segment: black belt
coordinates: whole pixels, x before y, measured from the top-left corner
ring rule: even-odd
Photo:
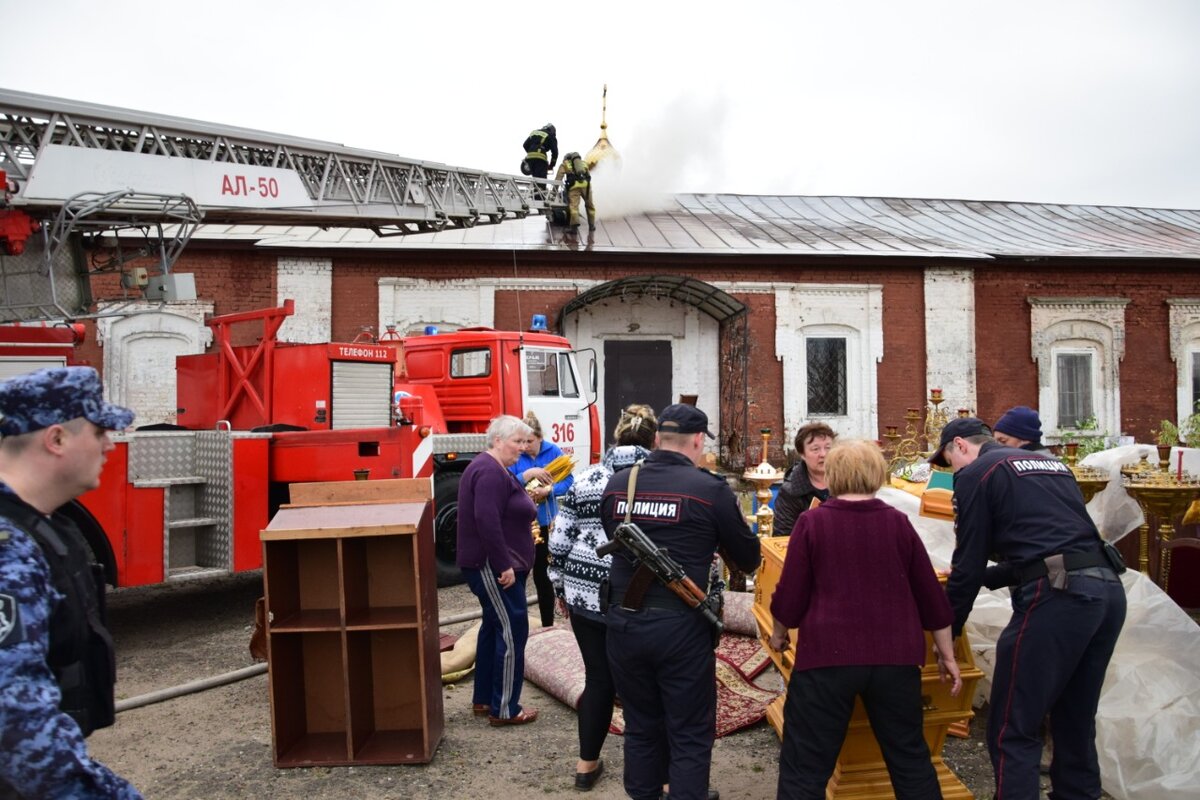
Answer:
[[[1072,552],[1063,554],[1063,569],[1068,573],[1077,570],[1098,567],[1105,567],[1111,569],[1111,564],[1102,551],[1092,551],[1090,552]],[[1049,570],[1044,560],[1039,560],[1014,567],[1013,573],[1018,585],[1037,580],[1049,574]]]
[[[626,608],[622,605],[624,598],[624,593],[614,593],[610,597],[609,607],[620,607],[627,611],[639,611],[646,608],[665,610],[687,611],[691,608],[684,601],[673,595],[666,597],[647,596],[643,597],[639,608]]]

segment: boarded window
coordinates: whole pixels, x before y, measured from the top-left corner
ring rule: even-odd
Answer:
[[[489,375],[491,370],[491,353],[489,349],[458,350],[451,354],[450,363],[451,378],[485,377]]]
[[[1060,428],[1078,428],[1094,416],[1093,380],[1092,375],[1092,357],[1090,353],[1059,353],[1056,357],[1058,416],[1058,424]]]
[[[806,339],[808,414],[845,416],[847,412],[847,359],[845,338],[822,337]]]

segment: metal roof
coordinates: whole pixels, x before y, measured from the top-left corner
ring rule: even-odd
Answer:
[[[587,250],[611,253],[904,256],[954,258],[1031,257],[1143,258],[1200,259],[1200,210],[1187,210],[1007,202],[824,196],[774,196],[715,194],[687,194],[673,196],[661,210],[639,212],[600,221],[593,237],[566,238],[564,229],[537,217],[508,221],[495,226],[461,228],[389,238],[362,229],[203,225],[193,240],[252,239],[261,246],[372,250],[449,249],[578,251]]]

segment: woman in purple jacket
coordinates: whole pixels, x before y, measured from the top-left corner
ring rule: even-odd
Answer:
[[[952,612],[922,542],[905,515],[873,496],[886,480],[887,466],[876,443],[849,440],[835,445],[826,458],[826,473],[831,499],[799,517],[789,543],[783,569],[771,602],[774,624],[769,646],[781,653],[789,648],[788,629],[797,628],[797,646],[785,704],[777,798],[823,798],[842,745],[857,695],[861,697],[887,766],[898,800],[942,797],[923,732],[920,672],[926,657],[924,630],[932,631],[942,680],[953,679],[953,695],[961,691],[961,678],[953,654],[951,632]]]
[[[492,726],[526,724],[538,718],[536,709],[522,708],[519,702],[524,676],[524,651],[528,633],[526,581],[534,556],[531,528],[537,508],[508,468],[516,463],[526,438],[532,435],[531,428],[515,416],[503,415],[493,419],[486,433],[487,451],[473,459],[462,475],[458,498],[457,562],[469,587],[479,600],[484,614],[478,636],[472,710],[477,716],[487,715]]]

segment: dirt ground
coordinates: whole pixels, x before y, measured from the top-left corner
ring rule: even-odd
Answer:
[[[496,730],[471,714],[470,676],[461,685],[444,687],[446,732],[432,764],[415,766],[279,769],[273,768],[267,678],[263,676],[121,713],[114,727],[95,733],[89,741],[92,754],[134,783],[147,798],[305,798],[309,800],[368,798],[572,797],[576,754],[575,712],[526,682],[522,703],[540,709],[540,720],[530,725]],[[248,650],[255,598],[262,594],[260,573],[204,581],[110,592],[110,619],[118,650],[118,700],[252,665]],[[779,745],[775,733],[764,723],[717,740],[713,755],[712,784],[726,800],[774,798]],[[945,760],[977,797],[990,797],[993,789],[990,766],[977,718],[971,739],[949,741]],[[621,797],[622,746],[620,737],[610,737],[604,752],[606,774],[589,795],[599,800]],[[478,608],[465,586],[439,590],[439,617]],[[758,680],[764,687],[780,678],[772,669]],[[446,627],[445,632],[459,633],[472,623]]]

